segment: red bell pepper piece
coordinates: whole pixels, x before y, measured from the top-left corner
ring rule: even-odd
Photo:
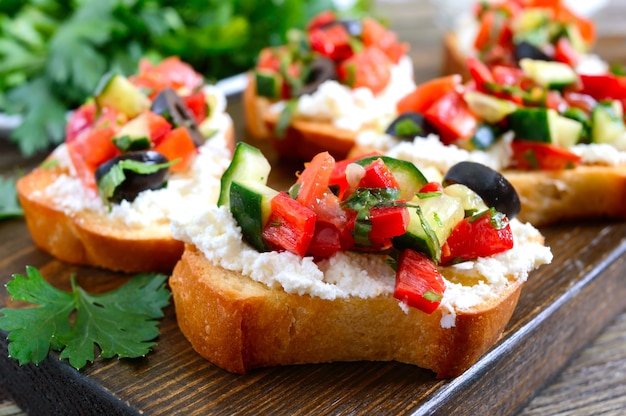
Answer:
[[[370,215],[371,229],[369,235],[370,240],[376,241],[377,240],[389,239],[393,237],[401,235],[405,233],[409,222],[410,217],[407,208],[403,206],[392,206],[390,207],[374,207],[370,209]]]
[[[443,187],[441,183],[437,182],[429,182],[419,190],[419,194],[420,193],[443,192]]]
[[[555,46],[554,57],[555,60],[566,64],[574,68],[580,61],[580,57],[578,53],[571,44],[568,38],[562,35],[557,41]]]
[[[422,114],[435,102],[442,96],[456,90],[462,84],[462,78],[459,74],[449,75],[450,76],[440,77],[417,85],[415,89],[399,100],[396,106],[398,115],[408,111],[414,111]]]
[[[327,258],[331,256],[342,249],[342,238],[340,230],[333,224],[318,220],[315,224],[314,232],[306,253],[310,256],[313,256],[316,261],[322,259]]]
[[[480,91],[487,92],[486,85],[489,84],[493,84],[495,81],[493,76],[489,68],[481,61],[475,57],[468,57],[466,61],[466,65],[470,74],[476,85],[476,88]]]
[[[328,26],[315,28],[309,32],[309,41],[312,49],[329,58],[336,61],[340,61],[348,58],[353,55],[350,35],[345,27],[340,24],[332,24]]]
[[[560,170],[575,167],[581,163],[581,156],[575,154],[562,147],[546,143],[522,140],[514,140],[511,145],[512,151],[512,167],[518,169]]]
[[[579,76],[581,83],[580,92],[589,95],[597,100],[616,99],[626,99],[626,77],[622,77],[609,73],[600,75],[580,74]]]
[[[316,214],[311,210],[290,197],[287,193],[281,192],[274,197],[271,202],[271,211],[268,221],[263,230],[262,235],[263,239],[268,243],[273,250],[280,251],[282,250],[291,252],[300,256],[305,256],[313,236],[316,222]]]
[[[492,209],[486,211],[464,219],[455,227],[442,248],[441,264],[446,264],[453,261],[462,261],[471,260],[480,257],[488,257],[508,250],[513,247],[513,235],[508,221],[505,216]]]
[[[187,170],[191,164],[196,153],[196,147],[186,127],[178,127],[168,132],[160,142],[154,149],[156,151],[162,154],[170,161],[179,160],[178,162],[170,166],[170,170],[173,172],[182,172]]]
[[[199,124],[207,118],[208,110],[206,100],[204,92],[201,91],[188,95],[182,97],[182,100],[185,104],[193,116],[196,123]]]
[[[365,174],[358,184],[358,187],[367,188],[391,188],[398,189],[399,185],[392,172],[381,159],[376,159],[365,167]]]
[[[333,170],[329,179],[329,186],[339,187],[335,193],[341,201],[344,197],[349,189],[349,184],[346,175],[346,169],[348,165],[360,159],[366,158],[372,156],[379,155],[381,154],[377,152],[373,152],[364,155],[342,160],[335,163]]]
[[[463,98],[457,91],[452,91],[441,97],[424,113],[424,117],[438,129],[442,143],[448,144],[469,139],[472,137],[478,125],[478,121],[477,117],[469,108]]]
[[[428,314],[430,314],[438,308],[445,290],[445,283],[433,261],[425,255],[416,251],[410,249],[406,249],[400,253],[398,260],[394,297],[411,307],[414,307]]]

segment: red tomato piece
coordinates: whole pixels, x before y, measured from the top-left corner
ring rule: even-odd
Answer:
[[[297,201],[291,198],[288,194],[281,192],[272,199],[271,204],[271,212],[267,223],[263,230],[262,235],[265,241],[271,246],[273,250],[282,250],[291,252],[300,256],[305,256],[314,234],[316,221],[316,214],[310,209],[304,206]]]
[[[580,61],[580,57],[578,53],[571,44],[568,38],[562,35],[557,41],[555,46],[554,57],[555,60],[566,64],[574,68]]]
[[[85,186],[94,189],[96,188],[96,184],[94,174],[99,165],[120,154],[120,152],[112,142],[112,138],[117,130],[111,126],[102,126],[104,127],[85,130],[67,145],[68,152],[71,160],[77,172],[78,177],[81,179]]]
[[[512,158],[512,168],[521,169],[560,170],[575,167],[581,163],[581,156],[575,154],[562,147],[546,143],[520,140],[514,140],[511,145],[513,153]]]
[[[169,131],[157,146],[155,146],[154,150],[162,154],[170,161],[178,160],[180,161],[170,166],[170,170],[173,172],[182,172],[188,170],[196,153],[196,147],[188,131],[185,127],[179,127]]]
[[[329,58],[336,61],[340,61],[348,58],[353,55],[350,35],[344,26],[340,24],[331,24],[330,26],[314,28],[309,34],[309,41],[312,49]]]
[[[508,220],[504,215],[493,210],[489,210],[471,217],[464,218],[454,229],[444,244],[445,248],[442,252],[441,264],[446,264],[452,261],[462,261],[471,260],[480,257],[488,257],[513,248],[513,235]]]
[[[342,239],[340,230],[333,224],[318,220],[315,224],[315,228],[314,233],[307,250],[307,255],[313,256],[316,261],[322,259],[330,257],[337,252],[342,249]]]
[[[91,102],[82,105],[72,113],[66,125],[65,132],[65,141],[70,142],[76,138],[80,133],[87,129],[92,127],[96,117],[96,108],[95,104]]]
[[[572,91],[564,91],[563,96],[564,100],[569,106],[581,109],[587,113],[590,114],[593,109],[597,104],[597,102],[594,98],[587,94],[580,93]]]
[[[410,217],[407,208],[403,206],[394,206],[390,207],[374,207],[370,209],[370,213],[371,229],[368,237],[372,240],[381,240],[390,238],[404,234],[408,226]]]
[[[414,307],[428,314],[430,314],[438,308],[445,290],[445,283],[441,275],[433,261],[425,255],[416,251],[410,249],[406,249],[399,254],[394,297],[411,307]]]
[[[462,79],[460,75],[456,74],[434,79],[418,85],[414,90],[398,101],[396,107],[399,114],[409,111],[414,111],[422,114],[435,102],[442,96],[456,90],[462,84]]]
[[[358,187],[367,188],[391,188],[398,189],[399,185],[392,172],[385,164],[382,159],[378,158],[365,167],[365,174],[358,184]]]
[[[400,61],[401,57],[405,55],[409,48],[408,44],[398,42],[397,35],[393,32],[384,27],[381,23],[374,19],[369,17],[364,17],[362,21],[362,36],[363,44],[367,47],[375,46],[382,50],[393,63],[396,64]]]
[[[487,66],[481,61],[477,58],[473,57],[468,57],[466,61],[466,65],[471,76],[475,83],[478,90],[485,92],[486,88],[485,89],[486,84],[493,84],[495,81],[493,76],[491,72]]]
[[[441,183],[437,182],[429,182],[419,190],[419,193],[441,192],[443,192],[443,187]]]
[[[493,42],[492,35],[495,31],[496,13],[494,10],[488,10],[482,13],[481,18],[479,22],[479,26],[474,41],[474,48],[479,51],[487,49]]]
[[[151,98],[164,88],[169,87],[173,88],[174,90],[185,89],[190,92],[194,91],[201,87],[204,81],[202,76],[195,71],[190,65],[182,61],[177,57],[169,57],[154,65],[145,59],[140,61],[138,74],[131,78],[135,84],[152,90]]]
[[[339,188],[335,193],[341,201],[349,190],[349,186],[348,181],[346,175],[346,169],[348,165],[360,159],[366,158],[372,156],[381,155],[377,152],[373,152],[364,155],[342,160],[335,163],[333,170],[329,179],[329,186],[335,186]]]
[[[164,117],[158,114],[154,113],[150,111],[145,111],[147,112],[143,113],[147,121],[148,127],[150,134],[150,139],[154,146],[158,145],[171,130],[172,126]]]
[[[391,76],[391,62],[387,56],[377,47],[370,47],[356,53],[341,63],[338,68],[338,74],[340,81],[352,88],[358,88],[363,87],[368,88],[375,94],[380,93],[389,83]]]
[[[458,141],[462,141],[472,137],[478,125],[478,120],[476,115],[470,110],[462,96],[456,91],[452,91],[441,97],[424,113],[424,117],[432,124],[436,127],[440,134],[441,140],[446,144],[450,144]]]
[[[204,92],[198,90],[198,92],[188,95],[181,97],[183,101],[193,116],[195,121],[198,125],[203,122],[206,118],[208,113],[208,109]]]
[[[307,31],[311,31],[318,28],[322,27],[337,20],[335,12],[330,10],[326,10],[319,13],[312,18],[307,25]]]

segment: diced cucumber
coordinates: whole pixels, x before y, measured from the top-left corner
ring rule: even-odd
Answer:
[[[479,124],[476,129],[473,135],[469,141],[469,150],[485,150],[491,147],[497,140],[501,133],[500,129],[498,127],[487,124]]]
[[[568,39],[571,45],[577,52],[582,53],[587,53],[588,47],[582,37],[578,28],[575,23],[568,23],[564,28],[564,34]]]
[[[256,70],[255,75],[256,89],[257,95],[267,97],[273,99],[279,98],[281,95],[282,79],[281,75],[273,71],[263,70]]]
[[[457,224],[464,218],[464,210],[460,198],[443,194],[422,199],[416,198],[410,202],[418,207],[409,206],[409,223],[405,234],[393,238],[394,246],[398,248],[412,248],[427,253],[437,263],[441,257],[441,247]]]
[[[583,124],[575,120],[559,115],[554,109],[540,108],[518,108],[509,118],[509,126],[518,139],[548,143],[568,148],[578,143],[583,131]]]
[[[151,145],[150,138],[150,130],[145,113],[139,115],[122,126],[112,139],[115,145],[123,152],[148,149]]]
[[[222,176],[220,195],[218,201],[218,206],[226,205],[230,207],[230,188],[233,181],[254,181],[262,184],[266,184],[271,170],[271,167],[268,161],[259,149],[243,142],[238,142],[230,164]]]
[[[136,86],[125,77],[119,74],[106,74],[100,81],[95,93],[94,99],[98,107],[112,107],[128,116],[132,118],[149,109],[151,105],[150,99]]]
[[[230,209],[233,216],[241,228],[244,239],[259,251],[266,251],[267,245],[262,237],[263,228],[267,222],[271,211],[271,201],[279,192],[258,181],[232,181],[230,188]]]
[[[564,63],[553,61],[534,60],[529,58],[525,58],[520,60],[519,64],[523,71],[528,76],[538,84],[545,87],[553,89],[561,89],[577,82],[578,77],[574,69]]]
[[[468,91],[464,94],[464,98],[470,109],[477,116],[489,123],[497,123],[513,112],[517,109],[517,105],[510,101],[492,96],[478,91]]]
[[[413,199],[417,192],[429,182],[422,173],[413,163],[387,156],[371,156],[354,162],[365,167],[375,160],[380,158],[391,171],[399,185],[401,193],[401,197],[407,201]]]
[[[619,141],[624,135],[626,130],[622,114],[623,110],[619,101],[614,101],[610,102],[600,102],[593,108],[591,119],[591,140],[595,143],[604,143],[613,144]]]
[[[546,10],[542,8],[534,8],[530,7],[521,10],[519,14],[511,21],[511,28],[514,33],[520,33],[533,31],[540,28],[545,28],[549,20],[549,16]]]
[[[485,211],[489,208],[478,194],[465,185],[459,183],[453,184],[444,187],[444,193],[449,196],[458,198],[460,201],[466,216],[469,216],[479,212]]]

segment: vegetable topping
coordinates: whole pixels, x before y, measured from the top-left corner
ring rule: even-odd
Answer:
[[[469,177],[479,169],[458,169],[453,184],[429,182],[414,164],[386,156],[373,156],[337,161],[326,152],[319,153],[307,164],[288,193],[274,190],[266,185],[269,165],[257,148],[238,142],[233,159],[223,178],[219,205],[227,205],[241,229],[244,240],[260,251],[287,251],[300,256],[312,256],[317,262],[340,251],[349,250],[387,255],[396,269],[397,286],[395,296],[407,304],[430,314],[440,303],[445,284],[436,266],[493,255],[512,248],[513,239],[507,216],[492,206],[490,201],[496,201],[497,206],[505,206],[513,217],[517,212],[504,204],[506,199],[518,200],[513,187],[505,188],[495,179],[481,184],[478,191],[470,189],[475,185]],[[263,167],[261,171],[251,169],[252,165]],[[479,192],[485,194],[488,198],[479,197]]]
[[[141,191],[165,187],[169,172],[182,172],[188,169],[196,153],[196,149],[206,140],[198,125],[212,113],[208,98],[202,88],[203,78],[188,65],[175,58],[168,58],[155,65],[145,60],[140,63],[138,73],[130,78],[115,73],[104,76],[92,100],[87,101],[72,114],[67,124],[66,135],[67,150],[78,176],[87,187],[97,189],[105,202],[119,203],[123,200],[133,201]]]

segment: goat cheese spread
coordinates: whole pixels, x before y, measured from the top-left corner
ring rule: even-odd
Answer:
[[[369,88],[360,88],[352,89],[334,80],[324,81],[313,94],[305,94],[299,98],[295,115],[314,120],[330,121],[338,128],[354,131],[359,130],[364,124],[389,123],[395,116],[395,107],[398,100],[415,87],[412,62],[408,56],[404,56],[397,65],[392,67],[390,82],[384,90],[375,96]],[[285,105],[285,101],[280,101],[272,106],[271,110],[275,112],[281,112]]]
[[[212,262],[226,269],[241,273],[272,288],[281,288],[291,294],[316,296],[325,299],[333,299],[351,297],[369,298],[393,293],[395,284],[395,273],[385,262],[385,256],[378,254],[369,254],[350,252],[341,252],[316,264],[311,257],[301,257],[288,252],[258,252],[243,241],[240,228],[232,217],[228,208],[205,204],[204,209],[193,215],[178,213],[172,216],[171,226],[174,238],[193,244]],[[539,266],[552,262],[551,250],[540,243],[540,232],[530,225],[512,219],[511,224],[515,241],[513,249],[489,258],[483,258],[440,269],[446,281],[446,289],[441,305],[444,311],[440,325],[447,328],[455,326],[455,312],[469,309],[491,297],[497,297],[509,283],[507,276],[512,276],[520,281],[525,281],[530,271]],[[473,287],[454,282],[454,276],[460,275],[477,280]],[[406,306],[400,302],[398,306],[406,310]]]
[[[56,159],[59,167],[67,169],[69,173],[60,175],[55,182],[39,192],[41,197],[51,201],[69,216],[83,210],[89,210],[112,219],[120,221],[130,228],[142,228],[147,226],[168,225],[170,215],[177,211],[188,212],[198,206],[216,202],[219,195],[221,175],[230,162],[230,152],[227,147],[227,132],[232,126],[232,119],[225,113],[226,101],[222,93],[209,87],[213,104],[211,117],[204,121],[200,127],[202,132],[212,132],[212,136],[200,147],[189,171],[182,173],[174,173],[168,178],[167,186],[161,189],[143,191],[131,202],[125,200],[118,204],[112,204],[110,208],[106,206],[95,190],[86,188],[76,175],[68,154],[65,144],[58,146],[51,156]]]

